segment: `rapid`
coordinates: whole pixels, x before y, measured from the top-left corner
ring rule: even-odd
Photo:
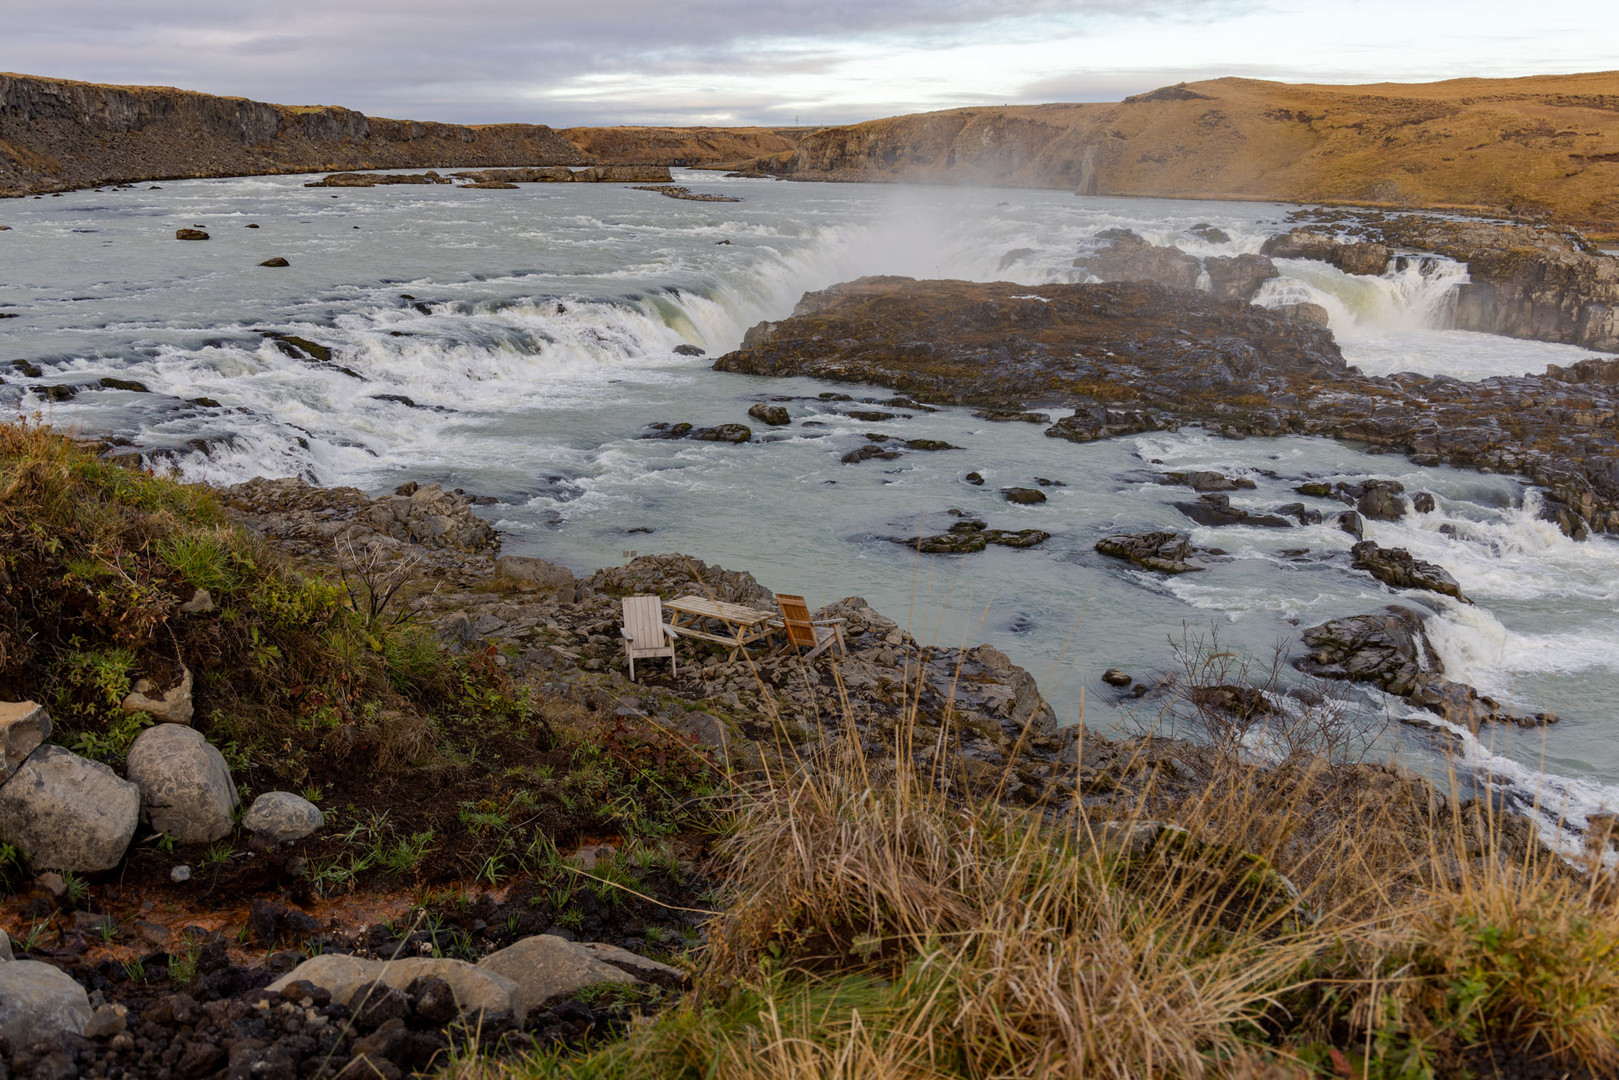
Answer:
[[[305,189],[306,176],[179,181],[0,203],[0,325],[0,410],[111,438],[152,465],[214,484],[285,474],[379,492],[414,479],[493,498],[483,510],[504,533],[506,553],[538,555],[584,572],[641,553],[680,551],[822,603],[857,593],[929,642],[991,642],[1035,674],[1062,718],[1107,730],[1157,717],[1114,701],[1098,675],[1113,666],[1139,677],[1176,667],[1176,644],[1199,637],[1265,661],[1297,645],[1298,628],[1400,602],[1434,609],[1429,631],[1448,673],[1522,713],[1551,709],[1563,719],[1549,728],[1445,732],[1396,723],[1412,709],[1371,689],[1343,688],[1392,722],[1383,745],[1422,767],[1482,779],[1553,832],[1619,801],[1619,541],[1574,542],[1537,516],[1538,494],[1515,478],[1430,467],[1316,438],[1223,440],[1194,429],[1078,445],[1043,437],[1040,425],[979,421],[969,409],[903,410],[877,424],[854,419],[826,392],[885,399],[887,390],[723,374],[708,367],[757,321],[785,317],[803,292],[869,273],[1039,283],[1084,280],[1071,261],[1101,228],[1124,228],[1198,256],[1257,251],[1291,210],[1281,205],[1083,197],[1052,191],[779,183],[689,172],[676,182],[743,202],[685,202],[610,184],[541,185],[510,191],[427,186]],[[1369,373],[1443,373],[1466,379],[1531,372],[1597,355],[1575,348],[1443,329],[1464,266],[1441,258],[1400,258],[1381,278],[1350,277],[1324,264],[1284,259],[1255,302],[1321,304],[1349,362]],[[1388,477],[1435,496],[1435,512],[1368,524],[1368,538],[1446,567],[1476,604],[1394,593],[1349,566],[1350,536],[1329,524],[1286,529],[1196,527],[1171,505],[1189,490],[1143,481],[1144,471],[1211,469],[1255,481],[1231,502],[1256,509],[1299,500],[1298,482]],[[1137,572],[1094,552],[1103,534],[1173,528],[1235,557],[1204,572],[1171,579]],[[887,539],[943,530],[954,507],[1002,528],[1040,528],[1054,534],[1041,548],[924,557]],[[794,422],[740,445],[644,439],[650,422],[743,423],[750,403],[784,398]],[[963,447],[849,466],[839,459],[875,431]],[[290,356],[260,331],[297,335],[333,348],[330,366]],[[1053,479],[1045,505],[1012,506],[997,490]],[[84,386],[106,377],[142,383],[151,393],[95,387],[55,401],[45,386]],[[1205,222],[1230,236],[1217,244],[1185,230]],[[180,227],[207,229],[209,242],[176,242]],[[21,378],[13,357],[41,368],[41,379]]]

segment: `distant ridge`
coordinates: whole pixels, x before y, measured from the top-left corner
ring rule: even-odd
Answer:
[[[0,72],[0,196],[16,196],[127,182],[177,178],[385,168],[470,167],[610,164],[722,165],[791,149],[799,133],[793,129],[572,129],[577,143],[546,125],[508,124],[470,126],[376,118],[340,106],[285,106],[164,87],[113,86]]]
[[[756,160],[751,171],[802,180],[979,183],[1071,189],[1087,194],[1349,203],[1394,208],[1453,209],[1555,221],[1608,237],[1619,236],[1619,71],[1594,74],[1351,86],[1298,85],[1234,78],[1179,84],[1110,103],[970,108],[896,117],[823,130],[806,136],[795,149]]]

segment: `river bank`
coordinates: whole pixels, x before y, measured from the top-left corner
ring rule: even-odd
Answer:
[[[253,481],[215,494],[142,475],[42,431],[5,429],[3,519],[11,533],[10,592],[33,604],[6,612],[7,688],[50,698],[56,739],[118,766],[148,734],[183,726],[222,746],[242,802],[293,786],[318,800],[326,821],[309,837],[288,841],[232,820],[215,840],[171,842],[140,827],[131,853],[110,871],[59,866],[65,847],[11,854],[5,912],[14,951],[0,978],[52,968],[77,981],[84,1004],[53,1012],[53,1040],[39,1050],[8,1025],[13,1075],[345,1075],[362,1068],[386,1075],[492,1055],[514,1075],[663,1075],[676,1029],[731,1076],[761,1012],[725,1019],[703,1010],[740,991],[752,1011],[797,994],[794,972],[836,972],[844,994],[909,969],[863,1039],[928,1056],[902,1033],[940,1000],[917,990],[916,947],[956,925],[972,940],[1005,940],[988,902],[1020,904],[1021,888],[951,876],[1013,871],[1017,859],[1051,850],[1082,896],[1183,913],[1151,930],[1181,943],[1161,956],[1178,978],[1245,981],[1213,1024],[1233,1031],[1277,989],[1274,977],[1367,917],[1367,903],[1395,904],[1380,917],[1495,880],[1500,867],[1533,868],[1500,898],[1544,922],[1591,905],[1604,929],[1611,909],[1589,890],[1603,875],[1545,859],[1526,822],[1359,757],[1363,736],[1329,694],[1269,726],[1286,752],[1256,767],[1228,739],[1253,729],[1264,681],[1225,662],[1147,691],[1202,737],[1112,739],[1054,726],[1032,679],[992,647],[933,649],[854,597],[823,611],[844,618],[846,655],[725,659],[726,650],[683,645],[678,674],[654,660],[626,680],[612,639],[620,594],[704,591],[758,605],[770,596],[751,576],[678,556],[643,557],[582,579],[535,559],[506,557],[468,498],[427,485],[376,498],[288,481]],[[1540,1044],[1508,1020],[1517,987],[1491,981],[1488,1018],[1475,1036],[1385,1024],[1378,1056],[1413,1053],[1407,1032],[1426,1032],[1421,1061],[1520,1062]],[[1019,1074],[1135,1072],[1156,1040],[1183,1038],[1155,1021],[1152,1030],[1114,1023],[1003,1064]],[[1361,1060],[1351,1019],[1307,1003],[1281,1043],[1245,1054],[1291,1076],[1336,1045]],[[148,700],[162,699],[183,668],[192,718],[150,726],[121,694],[144,675]],[[1614,1035],[1605,1012],[1553,1049],[1565,1062],[1601,1062]],[[100,598],[143,598],[139,622],[71,602],[86,582]],[[1369,938],[1333,979],[1408,947]],[[1348,844],[1379,867],[1373,894],[1340,857]],[[1108,1010],[1146,1000],[1122,985],[1085,1006]],[[810,1045],[848,1046],[842,1026],[811,1023]],[[985,1018],[988,1001],[962,1001],[957,1023]],[[949,984],[987,990],[970,962]],[[86,543],[126,538],[113,563]],[[783,828],[820,837],[795,856]],[[1204,1061],[1206,1031],[1175,1051]],[[1584,940],[1564,946],[1564,963],[1584,963]],[[1426,971],[1457,963],[1419,950]],[[119,685],[74,680],[91,667]],[[364,967],[410,955],[410,968]]]

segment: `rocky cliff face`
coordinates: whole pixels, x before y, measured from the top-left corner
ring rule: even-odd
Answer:
[[[1237,198],[1481,209],[1548,218],[1619,236],[1619,72],[1597,74],[1403,85],[1310,86],[1231,78],[1168,87],[1118,103],[977,108],[899,117],[825,130],[806,136],[794,152],[762,157],[750,169],[798,179],[895,180],[1070,188],[1081,194]]]
[[[593,165],[725,165],[792,149],[796,141],[793,129],[571,129],[567,136],[543,125],[508,124],[469,126],[376,118],[337,106],[293,107],[166,88],[112,86],[0,73],[0,197],[71,189],[113,182],[189,177],[388,168]]]

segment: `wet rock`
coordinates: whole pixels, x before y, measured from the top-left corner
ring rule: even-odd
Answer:
[[[505,977],[520,986],[526,1000],[537,1006],[555,998],[573,994],[588,987],[607,983],[634,984],[636,977],[604,961],[583,946],[552,935],[537,935],[522,940],[479,961],[479,968]]]
[[[1220,244],[1230,242],[1230,235],[1223,230],[1206,223],[1198,223],[1186,228],[1186,233],[1198,237],[1206,242]]]
[[[1339,529],[1349,534],[1359,541],[1364,539],[1364,521],[1358,512],[1351,510],[1342,512],[1337,515],[1336,522]]]
[[[1412,497],[1411,504],[1413,510],[1424,514],[1433,512],[1436,508],[1435,497],[1429,492],[1420,492]]]
[[[1004,530],[987,530],[985,534],[989,544],[1015,548],[1029,548],[1037,546],[1050,538],[1051,534],[1042,530],[1034,529],[1012,531]]]
[[[142,818],[156,831],[182,844],[209,843],[230,833],[233,812],[239,804],[236,788],[222,754],[197,731],[181,724],[163,723],[142,732],[129,747],[126,774],[140,790]]]
[[[1587,521],[1566,503],[1557,499],[1545,498],[1537,515],[1540,519],[1554,522],[1563,534],[1573,540],[1582,541],[1589,539],[1590,531]]]
[[[1043,424],[1051,424],[1051,418],[1048,413],[1016,410],[994,409],[980,409],[973,413],[974,417],[997,422],[1021,422]]]
[[[748,411],[748,415],[770,426],[782,426],[790,423],[790,417],[786,408],[780,405],[764,403],[760,402],[751,406]]]
[[[1405,515],[1410,507],[1401,495],[1405,487],[1400,482],[1389,480],[1370,480],[1361,485],[1356,507],[1361,515],[1378,520],[1397,521]]]
[[[150,393],[149,388],[143,383],[133,380],[127,380],[109,376],[98,379],[98,385],[105,389],[121,390],[136,393]]]
[[[33,701],[18,702],[0,702],[0,784],[14,774],[32,752],[48,738],[52,729],[52,723],[45,709]]]
[[[1023,505],[1029,505],[1047,502],[1047,496],[1037,488],[1011,487],[1001,489],[1001,493],[1007,502]]]
[[[210,234],[203,230],[194,228],[183,228],[176,231],[175,235],[177,240],[191,241],[202,241],[210,239]]]
[[[922,438],[905,440],[904,445],[910,450],[924,452],[933,452],[949,450],[958,450],[963,448],[941,440]]]
[[[705,355],[705,350],[693,345],[687,344],[682,344],[675,347],[673,352],[678,355],[697,357]]]
[[[255,836],[279,843],[287,843],[305,838],[324,826],[324,815],[313,803],[293,793],[282,791],[264,792],[256,798],[242,821],[243,827]]]
[[[1254,480],[1244,477],[1233,478],[1211,471],[1192,471],[1190,472],[1170,472],[1165,474],[1168,480],[1178,484],[1183,484],[1199,492],[1226,492],[1242,489],[1251,490],[1257,488]]]
[[[263,261],[258,265],[262,267],[279,268],[287,267],[291,264],[285,257],[273,257]]]
[[[1324,677],[1373,682],[1392,694],[1403,697],[1413,692],[1425,674],[1442,674],[1442,667],[1423,630],[1424,616],[1409,608],[1391,605],[1382,613],[1334,620],[1304,630],[1301,635],[1309,652],[1297,663],[1307,673]]]
[[[272,331],[260,331],[263,337],[270,341],[281,353],[293,359],[310,360],[321,363],[331,363],[334,354],[330,348],[300,336]]]
[[[1072,415],[1059,419],[1043,433],[1047,436],[1078,443],[1090,442],[1121,435],[1168,429],[1173,430],[1176,425],[1152,410],[1124,410],[1098,406],[1078,408]]]
[[[1330,323],[1330,312],[1326,307],[1312,302],[1298,302],[1279,306],[1275,310],[1286,318],[1306,325],[1326,329]]]
[[[136,680],[131,692],[120,704],[125,713],[141,712],[149,714],[153,719],[161,723],[183,725],[189,724],[193,716],[193,677],[188,667],[182,669],[180,682],[167,690],[159,692],[149,679]]]
[[[1080,256],[1073,261],[1073,266],[1084,270],[1105,282],[1153,282],[1173,288],[1190,290],[1196,287],[1200,271],[1198,260],[1174,246],[1161,247],[1148,244],[1141,236],[1129,230],[1108,229],[1096,235],[1104,244],[1094,252]]]
[[[1333,233],[1318,228],[1302,227],[1268,239],[1261,247],[1261,254],[1277,258],[1308,259],[1327,262],[1350,274],[1376,276],[1384,272],[1393,254],[1390,248],[1383,244],[1341,240]]]
[[[967,473],[963,478],[964,482],[973,486],[982,486],[985,482],[983,477],[977,471]]]
[[[740,444],[750,442],[753,433],[746,425],[731,423],[693,430],[690,437],[700,441],[721,442]]]
[[[864,422],[876,423],[894,419],[897,414],[876,410],[852,410],[843,414],[850,418]]]
[[[1131,676],[1114,667],[1103,672],[1101,677],[1103,682],[1111,686],[1122,688],[1130,686],[1133,680]]]
[[[35,379],[43,377],[43,370],[36,365],[24,359],[11,360],[11,368],[26,377]]]
[[[1208,493],[1200,496],[1197,502],[1175,502],[1174,506],[1184,514],[1200,524],[1213,527],[1239,525],[1278,528],[1290,527],[1292,523],[1285,518],[1272,514],[1255,513],[1230,505],[1229,496],[1219,493]]]
[[[137,786],[120,778],[106,765],[86,760],[64,749],[50,744],[40,746],[0,788],[0,837],[20,849],[37,868],[79,872],[95,872],[113,868],[121,861],[140,818],[140,792]]]
[[[86,991],[70,977],[51,965],[31,960],[15,960],[0,964],[0,1034],[14,1049],[59,1044],[66,1036],[80,1034],[93,1013]]]
[[[1362,541],[1352,546],[1353,567],[1367,571],[1391,587],[1406,589],[1422,589],[1451,596],[1466,603],[1471,603],[1461,592],[1459,585],[1447,571],[1437,565],[1416,559],[1403,548],[1384,549],[1372,541]]]
[[[891,449],[882,444],[871,443],[844,454],[839,460],[844,464],[856,464],[869,460],[893,460],[903,455],[901,451]]]
[[[1245,253],[1232,257],[1211,257],[1204,260],[1203,266],[1210,279],[1210,294],[1218,299],[1250,301],[1266,281],[1279,277],[1279,273],[1270,259],[1262,255]]]
[[[1174,532],[1158,531],[1138,534],[1115,534],[1097,541],[1096,550],[1102,554],[1126,560],[1145,569],[1174,574],[1204,570],[1205,567],[1192,561],[1198,552],[1186,535]]]

